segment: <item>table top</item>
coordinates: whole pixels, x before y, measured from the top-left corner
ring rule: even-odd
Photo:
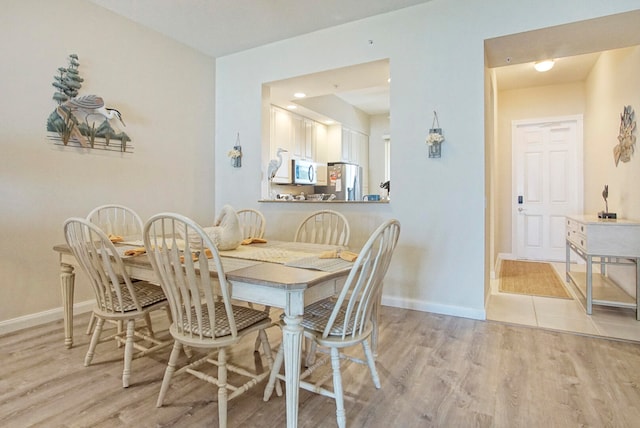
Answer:
[[[640,221],[620,218],[616,219],[608,219],[598,218],[597,215],[583,214],[579,214],[577,215],[568,215],[567,218],[572,219],[579,222],[589,224],[605,224],[610,225],[633,226],[640,226]]]
[[[287,260],[286,256],[298,257],[308,257],[312,254],[318,255],[326,250],[341,248],[334,246],[278,241],[271,241],[267,244],[253,244],[249,246],[242,246],[236,251],[220,251],[223,266],[228,280],[279,288],[290,289],[303,289],[331,279],[344,276],[354,263],[343,261],[330,271],[290,266],[284,265],[289,261],[295,261],[295,259]],[[140,255],[122,257],[125,266],[146,270],[153,270],[147,254]],[[263,249],[270,249],[277,250],[277,256],[281,256],[278,262],[251,259],[254,258],[265,259],[269,252],[259,251]],[[53,250],[61,254],[72,256],[71,250],[66,243],[53,246]],[[134,245],[120,244],[114,244],[121,257],[126,249],[135,247]]]

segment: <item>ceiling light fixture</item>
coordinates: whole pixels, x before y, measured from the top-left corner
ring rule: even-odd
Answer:
[[[539,72],[545,72],[553,68],[554,64],[554,60],[542,60],[544,61],[539,61],[534,63],[534,68]]]
[[[298,107],[295,105],[289,105],[288,104],[287,109],[292,110],[294,110]]]
[[[301,92],[296,92],[298,93],[294,93],[294,97],[297,98],[302,98],[306,97],[306,94]]]

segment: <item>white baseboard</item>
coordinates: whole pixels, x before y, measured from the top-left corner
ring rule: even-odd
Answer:
[[[405,309],[416,310],[424,312],[430,312],[444,315],[448,315],[479,320],[486,320],[486,311],[484,308],[480,309],[431,303],[414,299],[410,299],[386,296],[383,295],[382,300],[382,305]]]
[[[53,309],[3,321],[0,321],[0,335],[2,335],[23,329],[63,319],[63,311],[62,307]],[[74,304],[74,315],[89,312],[92,310],[95,304],[95,299]]]
[[[474,309],[466,307],[436,304],[418,300],[394,297],[382,296],[382,305],[406,309],[415,310],[440,314],[480,320],[486,320],[486,311],[483,309]],[[3,321],[0,321],[0,335],[2,335],[23,329],[63,319],[63,312],[62,307]],[[90,312],[95,304],[95,300],[90,300],[74,304],[74,315]]]

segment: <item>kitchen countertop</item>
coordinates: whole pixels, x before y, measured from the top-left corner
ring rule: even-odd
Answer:
[[[305,203],[320,204],[318,203],[337,204],[335,203],[342,204],[348,203],[351,204],[363,204],[361,203],[370,204],[387,204],[391,201],[388,200],[372,201],[361,200],[363,201],[356,201],[332,200],[333,201],[317,200],[278,200],[262,199],[257,202],[272,203],[297,203],[295,204]]]

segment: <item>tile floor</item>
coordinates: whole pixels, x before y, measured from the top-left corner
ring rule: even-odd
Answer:
[[[491,294],[487,308],[487,319],[497,321],[534,326],[550,329],[636,341],[640,341],[640,321],[636,321],[635,310],[630,309],[606,307],[594,305],[593,314],[588,316],[577,299],[576,292],[571,285],[565,284],[567,289],[573,296],[573,300],[503,293],[499,292],[498,278],[491,283]],[[552,263],[561,278],[565,278],[565,263]]]

